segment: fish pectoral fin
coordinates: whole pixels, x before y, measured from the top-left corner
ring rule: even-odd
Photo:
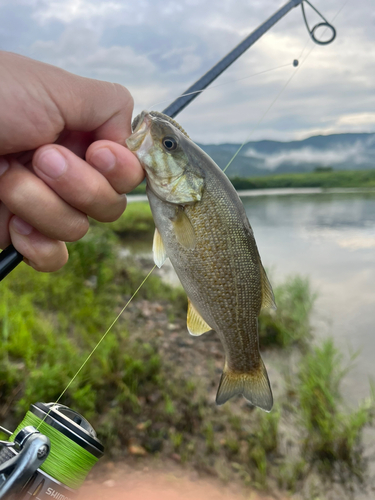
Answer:
[[[247,373],[234,372],[226,364],[223,371],[219,387],[216,398],[216,404],[221,405],[234,396],[241,393],[250,403],[268,412],[272,409],[273,403],[273,397],[266,369],[261,358],[259,358],[259,366]]]
[[[175,216],[172,220],[173,230],[176,236],[177,240],[184,248],[189,249],[194,249],[196,244],[196,238],[195,234],[194,229],[188,217],[182,208],[180,208]]]
[[[262,298],[262,303],[261,308],[264,309],[277,309],[277,306],[276,306],[274,294],[272,288],[262,264],[260,262],[261,276]]]
[[[205,321],[197,311],[189,299],[188,300],[187,324],[188,331],[191,335],[195,336],[199,336],[208,331],[213,330]]]
[[[152,251],[153,251],[153,255],[155,264],[160,268],[161,268],[165,261],[167,257],[165,247],[160,234],[157,228],[155,228]]]

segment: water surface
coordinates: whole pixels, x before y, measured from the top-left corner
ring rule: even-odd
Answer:
[[[318,293],[314,317],[315,334],[318,340],[330,334],[346,356],[355,351],[359,351],[355,367],[345,379],[344,392],[353,404],[369,394],[369,377],[375,378],[375,332],[374,327],[375,305],[375,193],[351,191],[349,192],[313,192],[298,194],[263,196],[244,196],[242,200],[255,234],[264,265],[269,269],[273,281],[279,281],[291,274],[301,274],[309,277],[313,287]]]
[[[313,288],[318,294],[313,320],[316,341],[331,335],[347,360],[353,352],[358,352],[356,363],[344,381],[343,392],[352,406],[369,394],[369,377],[375,378],[375,330],[374,326],[375,310],[375,192],[355,189],[323,190],[319,188],[255,190],[241,193],[241,197],[254,232],[262,260],[269,273],[272,283],[280,282],[289,275],[300,274],[309,278]],[[163,276],[173,283],[177,280],[168,260],[162,269]],[[143,251],[150,253],[151,243],[147,243]],[[147,199],[144,195],[136,199]]]

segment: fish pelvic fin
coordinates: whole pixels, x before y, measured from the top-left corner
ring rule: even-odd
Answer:
[[[197,336],[201,335],[206,332],[212,330],[212,329],[205,321],[195,308],[191,302],[189,298],[188,300],[187,326],[187,328],[191,336]]]
[[[189,249],[194,249],[196,245],[196,236],[192,225],[188,217],[184,211],[180,208],[177,213],[175,218],[172,220],[173,230],[178,241],[184,248]]]
[[[272,391],[265,366],[261,358],[259,358],[259,366],[246,373],[235,372],[228,367],[226,362],[222,375],[216,398],[216,404],[221,405],[234,396],[241,393],[250,403],[268,412],[272,409],[273,403]]]
[[[165,248],[160,234],[157,228],[155,228],[154,236],[153,241],[153,249],[152,247],[153,253],[154,261],[158,268],[161,268],[165,261],[167,257]]]

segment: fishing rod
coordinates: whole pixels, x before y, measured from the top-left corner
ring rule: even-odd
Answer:
[[[24,419],[13,433],[0,426],[0,431],[8,435],[8,440],[0,442],[0,500],[24,500],[35,497],[39,500],[46,500],[50,497],[60,500],[71,500],[95,463],[104,454],[104,449],[91,425],[80,414],[69,408],[57,403],[40,403],[32,404]],[[336,30],[308,0],[290,0],[272,16],[254,31],[211,69],[166,108],[163,113],[173,118],[176,116],[266,32],[294,7],[301,5],[304,21],[313,42],[324,45],[332,42],[336,36]],[[0,281],[6,276],[23,260],[23,256],[11,245],[0,254]],[[307,20],[303,2],[309,4],[323,20],[310,29]],[[316,30],[321,27],[330,29],[331,35],[326,41],[316,39]]]
[[[216,79],[234,62],[273,26],[292,9],[301,5],[304,22],[312,40],[319,45],[326,45],[332,43],[336,36],[336,30],[316,8],[311,4],[309,0],[290,0],[269,18],[264,22],[214,66],[191,86],[179,97],[163,110],[163,114],[167,115],[174,118],[186,107],[205,89]],[[13,245],[9,245],[4,251],[0,253],[0,282],[23,260],[22,254],[15,249]],[[322,22],[316,24],[310,30],[305,10],[304,2],[310,6],[321,18]],[[330,30],[330,36],[325,40],[321,40],[317,38],[316,33],[319,28],[324,28]],[[299,61],[295,60],[292,64],[297,65]]]

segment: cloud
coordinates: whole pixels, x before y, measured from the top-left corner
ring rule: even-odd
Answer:
[[[143,78],[150,78],[155,71],[155,66],[146,55],[138,54],[130,47],[111,46],[107,48],[100,46],[100,39],[98,35],[93,29],[77,26],[73,26],[66,29],[60,37],[56,40],[34,42],[30,47],[30,51],[38,54],[43,61],[55,64],[68,70],[86,76],[111,80],[124,79],[130,82],[139,80],[139,75],[143,75]]]
[[[362,127],[369,125],[375,124],[375,112],[364,112],[360,113],[354,113],[346,115],[340,116],[336,122],[337,126],[341,126],[352,125]]]
[[[34,18],[43,23],[46,23],[53,19],[61,21],[68,24],[77,20],[85,20],[98,17],[106,16],[117,13],[123,9],[122,2],[118,1],[112,1],[72,0],[47,0],[42,0],[35,2],[34,0],[35,8]]]
[[[166,105],[186,89],[263,21],[280,8],[281,0],[257,0],[249,3],[238,0],[223,0],[219,3],[209,0],[140,0],[136,2],[121,0],[15,0],[11,3],[0,0],[0,43],[2,47],[57,65],[81,75],[119,82],[129,87],[135,98],[136,112],[164,99]],[[251,139],[270,138],[285,140],[306,137],[313,133],[328,133],[344,131],[375,131],[372,111],[375,107],[373,75],[375,71],[375,40],[373,0],[364,0],[356,5],[349,2],[334,21],[339,33],[334,43],[326,47],[317,46],[312,50],[299,8],[294,9],[231,66],[214,84],[232,82],[204,93],[178,117],[194,139],[203,142],[243,142],[254,128]],[[342,8],[342,0],[315,0],[314,4],[329,20]],[[291,66],[247,79],[240,78],[284,64]],[[263,119],[263,115],[294,71],[295,75]],[[297,70],[292,68],[292,61],[298,57],[301,63]],[[312,11],[308,9],[309,23],[313,24],[315,18]]]

